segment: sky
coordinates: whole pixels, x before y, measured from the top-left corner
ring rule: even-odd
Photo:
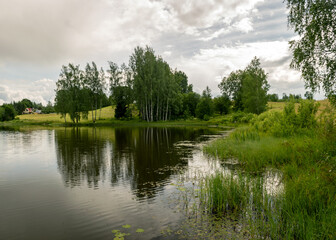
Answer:
[[[213,96],[221,95],[217,84],[232,71],[245,68],[256,55],[260,60],[261,66],[268,74],[268,81],[270,85],[270,93],[277,93],[281,97],[283,93],[305,94],[304,83],[299,72],[290,68],[292,55],[287,42],[298,37],[287,25],[288,10],[282,0],[139,0],[10,0],[0,0],[0,103],[18,101],[25,98],[44,104],[54,100],[56,84],[62,66],[71,63],[78,64],[84,69],[86,63],[94,61],[99,66],[107,69],[109,60],[118,64],[127,63],[136,46],[150,46],[174,69],[181,70],[187,74],[189,83],[193,84],[195,92],[200,93],[209,85]],[[323,94],[317,94],[314,98],[323,99]]]

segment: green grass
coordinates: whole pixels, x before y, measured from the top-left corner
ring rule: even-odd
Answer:
[[[282,111],[284,108],[286,104],[286,102],[268,102],[267,106],[269,110],[276,111]],[[318,115],[319,115],[327,108],[331,106],[329,100],[325,99],[326,100],[319,100],[317,101],[320,105],[317,116]],[[298,109],[299,103],[296,103],[296,109]]]
[[[41,122],[60,123],[64,123],[64,118],[61,118],[61,115],[54,113],[50,113],[52,114],[27,114],[16,116],[19,120],[35,122]],[[102,108],[100,113],[100,110],[97,111],[97,119],[110,119],[114,117],[114,110],[111,106],[107,106],[109,107]],[[82,119],[81,118],[80,123],[85,123],[92,122],[92,112],[90,111],[89,110],[88,119]],[[66,120],[67,122],[71,122],[69,115],[67,115]]]
[[[286,118],[275,118],[271,114],[267,114],[254,120],[251,126],[239,127],[225,139],[219,139],[204,147],[205,153],[223,160],[230,159],[237,159],[240,165],[240,172],[244,177],[235,177],[218,174],[207,179],[202,183],[203,195],[203,202],[211,209],[217,209],[223,212],[230,206],[243,217],[244,221],[248,223],[250,236],[256,239],[336,239],[336,144],[336,123],[332,111],[324,115],[325,119],[307,128],[302,126],[299,120],[295,123],[287,122]],[[263,174],[269,169],[276,169],[282,173],[283,190],[275,196],[269,195],[260,184],[263,180]],[[279,128],[288,128],[287,124],[296,129],[290,135],[279,135]],[[313,120],[314,116],[307,120]],[[275,121],[279,121],[277,125]]]
[[[237,175],[225,175],[221,173],[206,177],[201,184],[201,193],[200,199],[202,203],[203,211],[207,211],[210,214],[218,216],[230,216],[240,222],[240,225],[245,227],[251,239],[335,239],[336,209],[335,204],[334,189],[319,180],[322,174],[318,171],[314,173],[309,174],[296,168],[296,177],[291,181],[286,181],[284,190],[276,194],[272,194],[266,190],[266,186],[264,178],[260,175],[255,176],[248,173]]]

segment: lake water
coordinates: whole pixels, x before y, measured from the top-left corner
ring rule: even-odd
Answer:
[[[125,239],[166,239],[167,236],[161,233],[167,229],[177,229],[186,216],[176,209],[173,199],[177,189],[175,184],[181,177],[194,172],[211,171],[222,167],[220,163],[213,159],[209,160],[201,151],[201,145],[212,139],[227,134],[223,130],[207,128],[180,127],[176,128],[62,128],[47,130],[16,130],[4,129],[0,130],[0,239],[113,239],[115,236],[112,229],[131,234]],[[136,229],[144,229],[143,233],[136,233]],[[173,239],[177,236],[171,235],[167,238]],[[130,224],[130,228],[123,227]]]

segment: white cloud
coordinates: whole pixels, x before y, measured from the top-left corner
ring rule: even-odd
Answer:
[[[278,91],[282,81],[284,89],[289,89],[299,82],[299,74],[288,67],[290,56],[287,42],[289,33],[283,37],[286,26],[285,6],[282,2],[276,3],[270,0],[195,0],[191,1],[169,0],[96,0],[60,0],[56,1],[34,0],[13,0],[9,1],[0,1],[0,27],[2,31],[0,37],[0,74],[3,79],[12,79],[14,82],[0,80],[0,101],[20,100],[25,97],[44,104],[54,96],[55,82],[46,78],[56,79],[61,65],[70,62],[83,64],[92,60],[103,66],[108,59],[119,63],[127,61],[132,49],[138,45],[142,46],[150,45],[167,60],[172,67],[186,72],[196,91],[201,92],[208,84],[213,90],[214,95],[219,94],[217,86],[221,79],[232,71],[244,68],[254,56],[258,56],[269,75],[269,80],[276,88],[271,90]],[[272,10],[275,14],[272,19],[269,14]],[[38,81],[32,81],[32,79],[43,79]],[[259,42],[255,42],[256,36]]]
[[[56,86],[54,81],[50,79],[41,79],[34,82],[30,84],[21,84],[18,87],[17,84],[13,83],[5,85],[0,83],[0,104],[3,104],[4,102],[8,103],[12,101],[19,101],[24,98],[28,98],[32,101],[46,105],[49,100],[53,102],[55,93],[54,90]]]
[[[247,33],[253,30],[252,22],[250,18],[244,18],[242,19],[238,22],[233,25],[234,27],[235,28],[240,31],[244,33]]]
[[[0,61],[19,61],[34,62],[41,64],[63,61],[65,59],[69,61],[96,57],[101,54],[108,55],[116,51],[129,51],[138,45],[152,44],[155,40],[167,33],[182,34],[188,34],[194,36],[209,37],[200,35],[205,33],[201,29],[210,27],[219,22],[231,23],[233,19],[243,17],[249,14],[260,0],[197,0],[191,1],[165,0],[161,1],[151,0],[134,1],[130,0],[99,0],[95,1],[85,0],[76,0],[68,1],[64,0],[54,1],[34,0],[28,1],[15,0],[0,2],[0,27],[2,31],[0,38],[0,48],[1,54]],[[252,27],[251,21],[245,18],[237,24],[238,29],[245,32],[250,31]]]
[[[300,82],[301,89],[304,85],[300,78],[299,73],[289,68],[290,54],[287,41],[273,41],[271,42],[258,42],[242,44],[238,44],[231,46],[217,46],[207,49],[201,49],[198,54],[195,55],[191,58],[181,58],[178,64],[178,68],[186,72],[189,77],[189,81],[194,84],[194,89],[200,92],[208,85],[213,91],[214,95],[220,94],[219,90],[217,86],[218,84],[224,76],[228,76],[230,72],[240,69],[244,69],[255,56],[260,58],[262,66],[269,75],[267,76],[272,88],[272,84],[278,82],[283,81],[288,84],[284,84],[283,89],[279,89],[271,88],[272,91],[279,91],[293,92],[291,88],[294,83]]]

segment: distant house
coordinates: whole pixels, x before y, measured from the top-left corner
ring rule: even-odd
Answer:
[[[42,111],[38,109],[37,110],[36,108],[35,113],[40,114],[42,113]]]
[[[27,108],[21,113],[24,114],[33,114],[34,113],[34,109],[32,108]]]

